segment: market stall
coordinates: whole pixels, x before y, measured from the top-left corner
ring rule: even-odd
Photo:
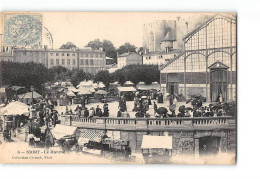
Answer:
[[[172,136],[157,136],[143,135],[143,138],[141,146],[143,156],[146,163],[165,163],[170,162],[170,161],[172,154]]]
[[[135,88],[131,86],[129,87],[118,87],[117,89],[118,91],[118,95],[119,97],[124,96],[126,100],[130,101],[134,100],[134,92],[136,92],[136,88]]]

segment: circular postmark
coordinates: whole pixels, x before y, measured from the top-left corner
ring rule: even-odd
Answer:
[[[41,43],[42,34],[42,30],[41,15],[14,15],[8,18],[5,18],[4,29],[4,42],[6,45],[25,46],[30,45],[37,44]]]
[[[53,40],[52,35],[47,28],[43,26],[42,30],[44,31],[42,32],[43,34],[42,44],[45,45],[49,46],[48,47],[48,48],[53,49]]]

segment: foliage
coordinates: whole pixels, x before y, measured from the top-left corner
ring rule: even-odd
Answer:
[[[66,81],[70,80],[74,86],[78,85],[81,81],[86,80],[84,79],[89,80],[93,78],[93,74],[87,73],[86,73],[81,69],[75,69],[71,70],[64,68],[66,67],[58,66],[54,67],[50,69],[46,68],[45,66],[41,64],[31,63],[25,63],[5,62],[1,62],[0,65],[1,76],[0,81],[0,86],[5,85],[20,86],[24,86],[28,89],[33,85],[36,89],[37,91],[41,91],[42,87],[42,83],[43,84],[47,82]]]
[[[121,54],[131,52],[136,52],[136,49],[137,47],[133,45],[128,42],[126,42],[126,43],[120,46],[118,50],[118,53]]]
[[[116,59],[117,55],[116,49],[113,44],[110,40],[106,40],[100,41],[100,39],[95,39],[95,40],[88,42],[89,43],[85,46],[87,47],[91,47],[93,49],[98,49],[103,48],[103,51],[107,54],[105,55],[111,58]]]
[[[111,81],[110,75],[108,71],[106,70],[101,70],[103,71],[99,71],[94,77],[94,82],[103,82],[106,86],[107,88],[109,85],[109,84]]]
[[[61,45],[60,49],[70,49],[77,48],[77,46],[71,42],[67,42],[66,44]]]
[[[156,81],[159,82],[160,80],[160,72],[157,65],[128,65],[121,69],[117,70],[113,73],[111,75],[111,81],[118,81],[121,85],[125,83],[127,81],[131,81],[135,84],[137,84],[142,81],[146,83],[147,84],[151,84],[151,83]]]
[[[1,62],[0,65],[1,76],[0,83],[1,87],[3,85],[23,86],[28,89],[33,85],[36,89],[36,90],[40,91],[42,86],[40,85],[46,82],[51,80],[53,76],[52,75],[48,69],[41,64],[29,63],[6,62]]]
[[[73,69],[71,73],[70,79],[73,85],[76,86],[82,81],[84,80],[88,80],[87,81],[92,79],[94,75],[90,73],[86,73],[81,69]]]

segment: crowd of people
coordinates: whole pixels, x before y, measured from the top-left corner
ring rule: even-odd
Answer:
[[[103,111],[98,104],[96,107],[96,110],[94,107],[90,107],[90,109],[87,108],[89,107],[85,107],[77,105],[76,109],[73,112],[72,109],[68,110],[67,108],[65,114],[68,115],[75,115],[79,117],[92,117],[96,116],[101,117],[109,117],[109,112],[108,105],[109,104],[105,103],[103,105]],[[61,115],[63,114],[62,112]]]

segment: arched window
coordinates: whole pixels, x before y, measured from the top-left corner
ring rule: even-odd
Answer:
[[[193,54],[187,57],[186,60],[186,72],[199,72],[206,71],[206,63],[205,56],[202,55],[197,53],[198,54]]]

